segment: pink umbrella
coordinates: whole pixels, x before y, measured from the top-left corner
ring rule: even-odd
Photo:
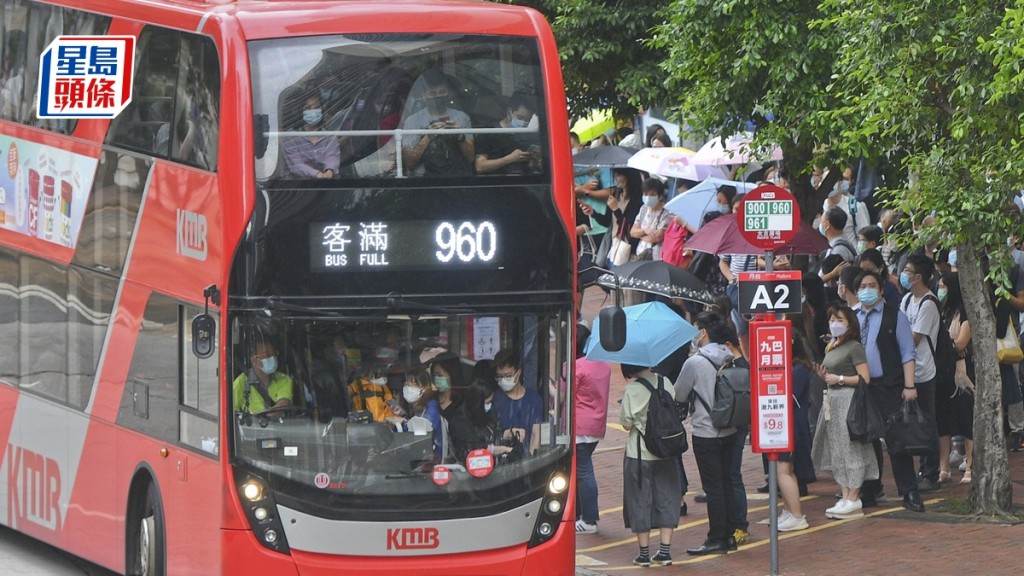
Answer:
[[[752,254],[763,254],[764,250],[748,243],[739,232],[736,217],[732,214],[725,214],[704,225],[686,241],[684,248],[718,255],[729,254],[747,255]],[[801,222],[796,235],[790,243],[774,252],[778,255],[819,254],[828,248],[828,241],[806,222]]]
[[[664,147],[658,148],[651,147],[641,149],[628,160],[628,166],[649,173],[667,177],[681,178],[696,181],[702,181],[709,177],[727,178],[722,169],[715,166],[703,165],[698,165],[692,162],[695,152],[689,149],[680,147]]]
[[[736,164],[747,164],[754,161],[778,161],[783,159],[781,148],[775,147],[766,158],[763,153],[752,146],[752,134],[743,132],[735,135],[727,139],[724,148],[720,138],[715,138],[704,144],[690,160],[693,164],[713,166]]]

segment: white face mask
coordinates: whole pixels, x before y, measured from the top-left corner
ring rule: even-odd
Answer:
[[[510,376],[506,377],[502,377],[498,379],[498,385],[504,392],[508,392],[515,388],[516,384],[516,380],[514,376]]]
[[[403,387],[403,397],[405,401],[411,404],[417,402],[421,398],[423,394],[423,389],[416,387],[407,385]]]
[[[139,175],[137,171],[124,171],[119,169],[114,172],[114,183],[118,186],[130,189],[137,189],[139,185],[140,181]]]
[[[371,383],[375,385],[386,385],[387,381],[387,377],[379,376],[381,377],[376,377],[371,379]]]
[[[484,405],[484,409],[485,413],[489,413],[490,412],[492,407],[492,403],[490,402],[485,402]]]
[[[848,330],[848,325],[844,323],[840,322],[830,322],[829,324],[830,332],[834,338],[839,338],[846,334]]]

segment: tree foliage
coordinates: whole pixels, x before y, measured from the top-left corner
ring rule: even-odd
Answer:
[[[658,20],[657,13],[664,0],[511,0],[511,3],[530,6],[542,12],[550,22],[559,46],[570,114],[580,117],[592,109],[612,109],[617,117],[630,117],[637,109],[637,105],[661,101],[666,95],[658,67],[660,59],[659,51],[645,43]]]

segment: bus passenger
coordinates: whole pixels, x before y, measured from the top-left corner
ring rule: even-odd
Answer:
[[[529,145],[524,146],[519,134],[490,134],[479,138],[475,163],[476,173],[481,174],[493,173],[504,174],[522,174],[530,171],[530,163],[534,156]],[[498,121],[497,128],[526,128],[533,117],[536,107],[532,99],[528,95],[518,92],[510,98],[505,117]],[[535,148],[537,156],[540,150]]]
[[[474,449],[487,448],[500,462],[503,455],[509,454],[513,451],[512,447],[502,443],[500,424],[493,408],[493,401],[498,389],[492,378],[480,377],[473,379],[467,391],[464,407],[467,418],[473,432],[471,443],[459,452],[460,460],[464,460],[469,451]]]
[[[432,426],[434,458],[431,464],[440,464],[448,451],[448,440],[439,405],[435,397],[436,393],[430,374],[423,368],[416,368],[406,374],[402,395],[405,405],[405,410],[396,410],[394,415],[390,416],[388,420],[405,431],[409,431],[408,419],[416,415],[429,421]]]
[[[384,422],[394,414],[388,402],[393,400],[393,395],[387,385],[387,366],[373,361],[366,375],[357,373],[349,384],[349,394],[352,400],[353,410],[369,412],[372,419],[378,422]]]
[[[526,447],[528,454],[534,454],[540,445],[540,427],[543,410],[543,403],[539,394],[534,390],[525,388],[522,383],[521,363],[517,353],[510,349],[502,349],[496,355],[494,361],[498,383],[501,393],[495,395],[493,408],[501,425],[503,440],[516,439]]]
[[[342,335],[337,335],[324,348],[322,359],[315,361],[312,368],[314,395],[314,405],[317,409],[320,420],[325,422],[334,417],[346,418],[351,407],[348,391],[348,368],[347,345]]]
[[[251,369],[239,374],[233,382],[233,400],[234,410],[255,414],[266,410],[271,407],[283,407],[292,405],[293,391],[293,382],[291,377],[278,371],[277,347],[267,339],[261,338],[256,343],[250,358]]]
[[[474,157],[474,142],[472,134],[425,134],[408,136],[402,141],[403,164],[410,176],[465,176],[471,174]],[[425,87],[422,97],[425,107],[406,118],[402,128],[409,130],[434,129],[463,129],[472,127],[469,116],[462,111],[450,107],[451,95],[447,80],[441,72],[435,69],[427,69],[420,78]]]
[[[324,120],[321,96],[317,93],[306,98],[302,113],[302,130],[312,132],[309,136],[289,137],[284,142],[285,159],[290,176],[301,178],[335,178],[340,164],[340,146],[336,137],[319,135]]]

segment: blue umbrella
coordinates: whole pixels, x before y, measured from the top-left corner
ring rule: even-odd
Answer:
[[[623,308],[626,318],[626,343],[620,351],[610,352],[601,347],[599,318],[595,319],[592,331],[585,348],[587,358],[593,360],[615,362],[647,367],[655,366],[690,340],[699,332],[690,324],[665,304],[660,302],[652,302]]]
[[[738,181],[732,181],[713,177],[709,177],[684,193],[667,202],[664,208],[670,212],[679,216],[686,222],[699,228],[705,213],[719,210],[715,201],[720,186],[734,186],[738,193],[744,193],[754,188],[757,184]]]

